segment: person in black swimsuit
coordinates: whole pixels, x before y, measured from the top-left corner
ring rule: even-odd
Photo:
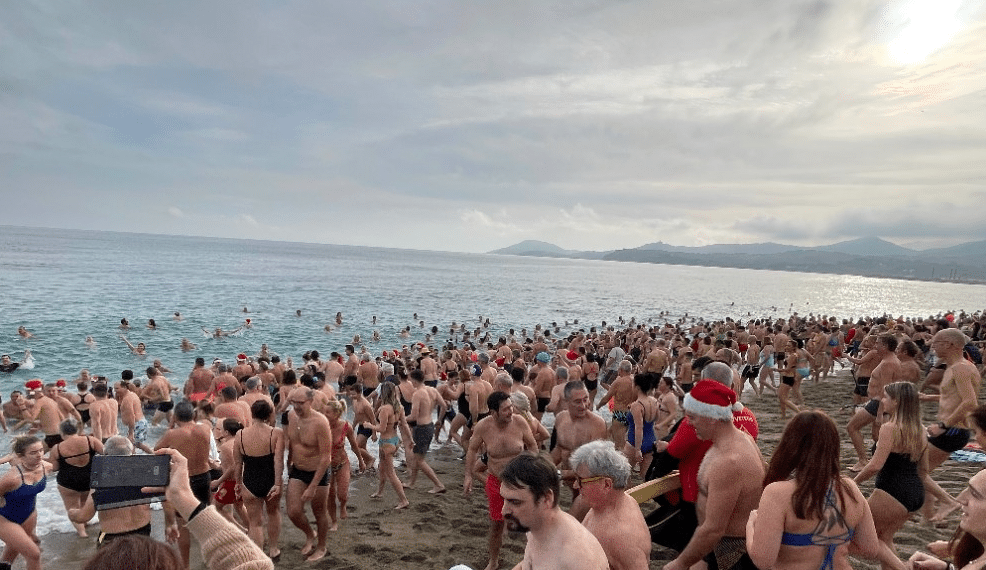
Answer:
[[[95,437],[78,434],[78,422],[70,417],[59,425],[62,441],[51,448],[49,458],[57,470],[57,485],[67,513],[71,509],[78,509],[84,506],[90,494],[90,481],[93,456],[103,453],[103,444]],[[88,537],[85,524],[73,523],[79,537]]]
[[[267,511],[268,521],[267,529],[268,553],[273,561],[280,557],[279,540],[281,523],[280,506],[284,449],[284,434],[280,428],[273,428],[267,423],[274,411],[267,400],[256,400],[251,407],[252,424],[235,434],[234,455],[244,468],[235,475],[248,516],[248,534],[255,543],[262,546],[264,542],[263,523],[263,510]],[[245,441],[250,441],[250,450],[261,455],[249,455]]]

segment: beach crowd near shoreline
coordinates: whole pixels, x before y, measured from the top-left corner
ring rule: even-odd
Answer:
[[[812,401],[815,389],[844,394],[850,420],[839,426],[839,444],[856,460],[841,471],[860,483],[876,475],[878,488],[863,502],[872,519],[874,543],[852,553],[888,568],[908,568],[894,549],[894,533],[912,518],[928,526],[948,524],[937,536],[947,541],[964,503],[934,482],[954,465],[951,453],[983,440],[980,401],[985,314],[957,312],[917,319],[885,316],[848,320],[796,313],[785,319],[703,321],[684,318],[661,326],[624,319],[589,327],[566,321],[490,335],[490,319],[432,327],[423,342],[410,342],[410,327],[398,334],[399,348],[371,354],[358,335],[334,352],[308,351],[298,364],[263,345],[253,354],[201,356],[187,376],[157,359],[143,371],[82,370],[77,378],[29,380],[3,403],[3,430],[38,435],[38,443],[18,437],[0,488],[8,496],[38,485],[56,468],[58,490],[79,537],[88,536],[95,512],[85,470],[95,454],[153,453],[154,448],[177,448],[186,459],[191,491],[208,510],[178,508],[169,495],[162,527],[153,532],[175,542],[179,565],[214,563],[215,557],[190,555],[188,526],[215,524],[254,543],[258,559],[207,567],[255,568],[339,562],[336,541],[365,509],[366,500],[349,492],[376,483],[372,499],[396,494],[395,513],[441,501],[475,502],[467,494],[477,480],[489,497],[488,530],[468,538],[487,559],[452,559],[475,566],[499,567],[523,553],[525,563],[564,552],[614,568],[689,567],[711,554],[710,565],[754,564],[725,550],[748,550],[723,541],[751,536],[769,511],[757,507],[768,471],[750,472],[757,489],[731,489],[732,504],[743,505],[708,549],[678,537],[652,545],[654,526],[634,500],[629,515],[624,490],[664,467],[670,455],[680,460],[681,500],[698,513],[676,513],[685,528],[706,539],[705,501],[722,499],[722,491],[708,489],[710,474],[699,472],[705,453],[711,466],[737,431],[768,462],[764,441],[781,442],[787,420],[806,421],[805,409],[839,409],[830,402]],[[912,455],[917,483],[904,490],[880,489],[887,456],[909,456],[909,430],[901,401],[923,402],[936,419],[920,429],[931,443]],[[144,503],[99,513],[99,541],[107,544],[131,534],[146,535],[161,522]],[[47,536],[37,546],[30,516],[0,520],[6,563],[20,554],[31,569],[41,566]],[[521,465],[525,450],[546,455],[562,489],[539,491],[539,462]],[[600,548],[584,551],[543,539],[551,525]],[[504,531],[530,530],[525,549],[503,544]],[[11,372],[31,360],[28,352],[21,358],[4,355],[0,372]],[[123,329],[120,349],[143,356],[147,347],[128,341]],[[847,557],[846,551],[819,547],[818,558]],[[570,515],[539,502],[545,496],[560,501]],[[895,443],[868,447],[866,438],[883,435]],[[683,454],[682,432],[688,432],[696,449]],[[916,570],[938,570],[921,559],[911,563]],[[17,333],[28,342],[35,332],[21,326]],[[931,547],[941,557],[951,557],[941,544]],[[781,567],[797,567],[797,561],[782,559]],[[911,500],[919,487],[922,500],[915,506]],[[419,478],[431,486],[417,494]],[[421,567],[440,567],[414,557]],[[236,332],[215,330],[218,337]]]

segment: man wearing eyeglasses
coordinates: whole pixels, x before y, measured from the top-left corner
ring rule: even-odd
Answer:
[[[288,396],[292,409],[288,417],[288,424],[285,428],[288,438],[288,450],[289,480],[287,500],[287,511],[292,523],[306,535],[306,541],[301,551],[302,556],[309,562],[321,559],[327,554],[326,544],[329,522],[327,514],[328,470],[332,460],[331,429],[326,417],[312,408],[315,393],[313,389],[301,387],[291,391]],[[305,506],[309,502],[316,520],[317,535],[312,530],[305,513]]]
[[[648,527],[640,508],[634,499],[625,493],[631,472],[630,464],[625,456],[617,451],[611,441],[600,440],[587,443],[575,450],[569,459],[576,473],[575,486],[580,492],[580,497],[590,508],[582,522],[602,546],[612,570],[646,570],[649,566],[651,539]]]

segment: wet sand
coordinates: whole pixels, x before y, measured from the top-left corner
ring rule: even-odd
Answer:
[[[281,543],[283,555],[275,567],[285,569],[315,568],[344,570],[379,569],[447,569],[456,564],[465,564],[477,570],[486,566],[488,519],[486,500],[480,481],[475,482],[472,494],[464,498],[462,491],[463,463],[459,458],[461,451],[455,444],[431,452],[428,459],[448,489],[447,493],[438,496],[427,494],[431,483],[421,475],[416,488],[406,491],[412,506],[395,512],[397,499],[389,485],[385,487],[383,498],[374,500],[368,496],[376,490],[376,474],[356,475],[351,488],[348,519],[341,521],[340,529],[329,536],[329,555],[316,563],[305,563],[298,552],[305,540],[284,515]],[[852,412],[850,391],[853,383],[846,371],[820,384],[805,384],[803,390],[808,406],[828,412],[843,430],[843,467],[851,466],[856,459],[843,429]],[[73,535],[53,533],[42,538],[45,568],[78,569],[94,551],[93,539],[78,539]],[[760,426],[759,445],[768,459],[779,438],[784,425],[780,419],[776,397],[768,390],[760,399],[749,388],[742,399],[757,415]],[[897,544],[903,560],[929,542],[950,537],[956,525],[957,514],[953,513],[940,528],[913,518],[897,535]],[[983,466],[978,463],[949,461],[932,474],[940,485],[954,496],[966,486],[968,479]],[[521,560],[525,542],[524,535],[511,535],[504,541],[501,568],[510,568]],[[654,546],[650,568],[658,569],[675,556],[674,552]],[[924,403],[923,408],[926,424],[933,420],[934,406]],[[878,568],[878,564],[852,559],[855,568]],[[161,512],[155,512],[155,537],[161,538]],[[192,568],[203,568],[201,561],[194,544]],[[861,487],[867,497],[873,488],[872,479]],[[570,495],[563,490],[562,503],[568,505]],[[89,534],[96,536],[99,527],[93,524]]]

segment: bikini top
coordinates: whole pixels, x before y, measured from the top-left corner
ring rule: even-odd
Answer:
[[[834,557],[835,551],[840,545],[850,542],[854,535],[854,529],[848,527],[844,518],[835,503],[833,488],[830,486],[826,496],[824,513],[825,517],[813,533],[783,533],[781,543],[788,546],[826,546],[826,554],[820,570],[832,570],[834,566]],[[835,531],[835,534],[828,535],[822,534],[826,531]]]

